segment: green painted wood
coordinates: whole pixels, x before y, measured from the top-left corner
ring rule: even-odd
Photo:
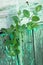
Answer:
[[[43,65],[43,24],[41,25],[40,23],[40,26],[38,28],[34,28],[36,29],[29,31],[31,30],[24,30],[20,37],[20,42],[21,46],[20,44],[20,50],[21,52],[19,56],[20,58],[20,65]]]
[[[20,60],[20,65],[35,65],[34,59],[34,55],[33,44],[33,43],[32,30],[31,31],[26,29],[21,33],[23,34],[20,34],[20,42],[21,46],[20,44],[20,50],[21,52],[19,56]]]
[[[36,28],[33,30],[29,30],[25,29],[21,34],[20,32],[19,39],[20,37],[19,41],[20,39],[20,44],[19,48],[20,50],[20,54],[18,56],[11,58],[13,57],[10,57],[7,55],[5,47],[3,45],[2,33],[0,36],[0,65],[7,65],[5,64],[10,65],[43,65],[43,24],[41,25],[37,28]]]
[[[36,65],[43,65],[43,24],[42,24],[35,30],[34,31],[34,43],[35,49],[35,53]]]

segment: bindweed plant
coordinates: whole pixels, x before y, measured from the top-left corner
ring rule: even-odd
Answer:
[[[14,27],[13,23],[10,27],[11,28],[4,29],[6,28],[2,28],[1,31],[6,34],[8,35],[5,37],[4,38],[4,43],[5,47],[7,47],[9,55],[12,56],[18,55],[20,52],[19,48],[20,42],[19,37],[19,33],[25,29],[25,28],[29,30],[31,30],[38,26],[38,23],[36,22],[40,21],[40,19],[37,13],[37,16],[36,14],[35,15],[33,11],[32,13],[34,14],[30,17],[30,11],[26,9],[24,9],[21,13],[21,10],[19,10],[19,13],[18,11],[17,16],[12,16],[12,18],[14,22],[16,25]],[[23,19],[25,17],[29,19],[30,19],[32,20],[27,23],[22,25],[20,25],[20,23]],[[34,10],[36,13],[41,12],[39,11],[42,9],[42,5],[37,5]],[[19,17],[22,13],[23,15],[22,19],[19,18]]]

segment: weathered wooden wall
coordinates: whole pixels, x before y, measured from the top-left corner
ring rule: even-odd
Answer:
[[[35,29],[30,31],[30,30],[25,29],[22,33],[22,35],[20,32],[20,53],[18,57],[18,60],[15,56],[12,60],[12,57],[7,56],[7,53],[5,56],[5,50],[2,44],[3,44],[1,37],[3,36],[1,36],[2,34],[0,36],[0,65],[43,65],[43,24],[41,25],[37,28]],[[19,59],[19,64],[18,62]]]

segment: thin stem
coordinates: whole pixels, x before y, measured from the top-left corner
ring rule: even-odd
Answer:
[[[17,59],[18,65],[20,65],[19,58],[18,54],[17,56]]]
[[[32,37],[33,47],[34,59],[34,65],[36,65],[35,54],[35,49],[34,38],[34,30],[32,28]]]

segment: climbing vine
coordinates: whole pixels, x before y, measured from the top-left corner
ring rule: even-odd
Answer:
[[[25,28],[29,30],[31,30],[38,26],[38,25],[37,21],[41,21],[40,20],[39,16],[34,14],[34,11],[33,14],[30,18],[30,11],[26,9],[24,9],[21,13],[21,11],[20,9],[18,13],[17,11],[17,16],[12,16],[12,18],[13,20],[16,25],[11,24],[13,25],[10,26],[10,28],[5,29],[7,28],[2,28],[1,31],[7,36],[3,37],[4,39],[4,43],[5,47],[7,47],[9,55],[12,56],[18,55],[20,53],[19,46],[20,46],[19,33],[21,33]],[[20,25],[21,20],[22,21],[25,16],[27,18],[32,20],[27,23],[22,25]],[[36,13],[40,12],[41,8],[42,10],[42,5],[37,5],[39,6],[36,6],[34,10]],[[19,18],[19,17],[22,13],[23,15],[22,19]]]

